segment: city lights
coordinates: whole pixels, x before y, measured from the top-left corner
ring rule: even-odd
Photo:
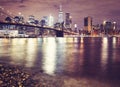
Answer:
[[[0,0],[0,87],[120,87],[120,4],[120,0],[99,0],[101,1],[95,0]]]
[[[103,25],[107,24],[106,23],[105,19],[103,22]]]
[[[77,24],[74,24],[74,27],[77,28]]]
[[[83,35],[99,36],[104,35],[112,35],[119,34],[120,31],[119,30],[117,26],[118,26],[118,23],[115,21],[111,22],[113,21],[108,21],[104,20],[103,23],[93,25],[95,24],[93,24],[94,22],[94,18],[90,16],[84,18],[84,27],[81,29],[83,30],[79,29],[78,28],[78,27],[80,23],[77,23],[77,21],[74,25],[74,21],[76,20],[72,20],[76,17],[71,14],[73,13],[67,12],[64,13],[63,11],[65,8],[64,9],[61,3],[58,10],[58,14],[57,18],[55,18],[55,14],[43,15],[43,18],[40,19],[36,18],[35,13],[34,15],[30,15],[26,18],[25,19],[26,15],[22,15],[24,14],[20,12],[22,11],[18,11],[18,14],[15,16],[13,16],[14,12],[13,14],[10,10],[6,10],[6,9],[0,13],[0,15],[1,17],[5,15],[6,19],[1,21],[5,22],[3,21],[10,23],[10,22],[13,23],[17,23],[33,25],[37,27],[37,26],[39,27],[41,26],[45,28],[45,27],[48,28],[53,28],[57,30],[63,30],[64,27],[64,31],[72,34]],[[46,35],[51,33],[52,34],[50,31],[45,31],[43,35]],[[35,34],[32,30],[31,28],[30,30],[32,35],[33,34]],[[4,8],[0,6],[1,11]],[[23,31],[27,33],[25,34],[29,34],[31,33],[29,33],[25,31]],[[38,34],[34,36],[40,35]],[[26,30],[25,27],[24,30]],[[36,31],[35,29],[34,31]],[[19,33],[19,30],[18,31]]]

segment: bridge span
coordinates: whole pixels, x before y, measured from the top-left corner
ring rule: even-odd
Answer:
[[[41,31],[46,30],[50,30],[55,31],[56,35],[56,37],[64,37],[64,34],[71,35],[78,35],[78,33],[68,30],[64,28],[61,29],[48,27],[42,27],[39,25],[31,24],[17,23],[13,23],[9,22],[11,23],[7,22],[0,22],[0,26],[10,26],[11,25],[23,27],[27,27],[36,28],[40,30]]]

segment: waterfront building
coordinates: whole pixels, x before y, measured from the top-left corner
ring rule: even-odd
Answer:
[[[89,17],[85,17],[84,20],[84,27],[85,31],[88,31],[86,32],[91,33],[92,29],[92,17],[88,16]]]
[[[18,37],[18,30],[9,30],[5,29],[7,30],[0,30],[0,37]]]
[[[27,27],[25,32],[25,36],[26,35],[30,37],[35,37],[39,35],[39,29],[37,28]]]

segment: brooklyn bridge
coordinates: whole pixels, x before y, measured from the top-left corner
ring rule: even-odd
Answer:
[[[0,37],[32,37],[47,36],[51,36],[60,37],[64,37],[64,35],[77,35],[79,34],[75,32],[70,29],[67,29],[65,28],[63,23],[60,24],[61,27],[57,28],[55,27],[50,27],[37,24],[31,24],[23,22],[18,22],[12,21],[15,17],[15,15],[14,15],[7,10],[3,9],[5,8],[0,7]]]

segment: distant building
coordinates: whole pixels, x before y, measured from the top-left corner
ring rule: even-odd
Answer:
[[[58,23],[62,23],[64,21],[63,16],[62,5],[60,5],[59,10],[58,19]]]
[[[92,30],[92,17],[88,16],[89,17],[85,17],[84,20],[84,29],[90,33]]]
[[[77,25],[78,24],[74,24],[74,31],[78,33],[79,31]]]
[[[45,26],[48,26],[49,24],[49,17],[47,16],[43,16],[43,19],[41,19],[45,21]]]
[[[24,19],[23,16],[15,16],[14,18],[14,22],[17,23],[24,23]]]
[[[0,37],[18,37],[18,30],[0,30]]]
[[[51,15],[49,15],[48,21],[48,25],[49,27],[53,27],[54,25],[54,17]]]
[[[31,24],[35,23],[35,16],[31,15],[30,15],[28,19],[28,23],[32,23]]]
[[[67,28],[71,28],[72,20],[72,16],[71,18],[70,13],[66,13],[65,16],[65,27]]]
[[[100,25],[98,24],[96,25],[92,25],[92,29],[95,30],[99,30],[100,29]]]
[[[116,30],[117,28],[116,22],[114,22],[104,21],[103,24],[103,28],[105,32],[105,34],[112,34],[113,30]]]
[[[25,36],[26,35],[30,37],[35,37],[39,35],[39,29],[37,28],[27,27],[25,32]]]

